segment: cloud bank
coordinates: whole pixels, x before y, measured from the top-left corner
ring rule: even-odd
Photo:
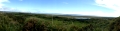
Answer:
[[[8,0],[0,0],[0,11],[9,11],[20,12],[21,11],[22,12],[26,12],[24,10],[20,10],[15,8],[10,7],[6,7],[4,3],[10,3],[10,1]],[[22,1],[24,0],[20,0],[18,1]]]
[[[76,11],[70,11],[64,12],[64,10],[62,14],[76,14],[89,15],[101,16],[110,17],[119,17],[120,16],[119,12],[120,14],[120,0],[94,0],[96,6],[98,6],[108,8],[114,10],[114,11],[110,13],[104,12],[100,10],[94,11],[87,11],[81,12],[80,10]],[[65,2],[64,1],[64,3],[65,3]],[[108,10],[108,12],[109,12],[109,11]],[[60,12],[59,11],[59,13],[60,13]]]
[[[9,0],[0,0],[0,7],[1,9],[3,5],[4,6],[3,2],[4,3],[5,2],[9,2]]]
[[[114,10],[114,12],[112,13],[107,13],[110,14],[112,16],[118,17],[119,16],[120,16],[119,12],[120,14],[120,0],[95,0],[96,4],[99,6],[107,8]]]

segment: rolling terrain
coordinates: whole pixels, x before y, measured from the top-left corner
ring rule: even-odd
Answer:
[[[105,17],[93,16],[77,15],[69,14],[71,15],[61,14],[63,15],[59,14],[61,15],[57,14],[46,14],[42,13],[44,14],[40,13],[42,14],[31,13],[17,12],[10,12],[0,11],[0,31],[111,31],[109,30],[114,31],[119,31],[120,29],[119,28],[119,24],[118,26],[119,22],[119,16],[118,18],[116,17]]]

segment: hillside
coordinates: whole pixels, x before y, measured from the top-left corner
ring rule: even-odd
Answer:
[[[114,19],[116,22],[115,17],[100,17],[86,16],[76,16],[64,15],[60,15],[46,14],[40,14],[30,13],[16,12],[2,12],[1,10],[0,15],[0,31],[109,31],[112,23],[114,23]],[[80,17],[89,18],[91,19],[76,19],[76,17]]]

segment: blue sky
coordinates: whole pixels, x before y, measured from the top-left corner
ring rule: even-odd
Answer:
[[[2,8],[6,7],[11,9],[7,11],[15,11],[26,12],[41,13],[56,13],[67,14],[71,14],[86,15],[92,15],[99,16],[103,16],[112,17],[110,16],[114,17],[118,17],[120,15],[119,12],[120,12],[119,9],[120,9],[119,0],[0,0],[0,8]],[[2,10],[0,11],[4,11],[6,10]]]

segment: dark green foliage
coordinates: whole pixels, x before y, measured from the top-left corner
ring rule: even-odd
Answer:
[[[73,25],[73,26],[70,27],[70,31],[80,31],[80,27],[79,29],[78,27]]]
[[[120,17],[119,17],[115,19],[115,22],[111,23],[110,26],[109,30],[112,31],[120,31]]]
[[[50,24],[48,22],[42,21],[38,18],[34,17],[29,17],[31,18],[27,18],[24,23],[23,30],[24,31],[46,31],[47,29],[47,24]]]
[[[113,19],[112,18],[108,19],[104,18],[103,20],[103,18],[99,18],[85,19],[77,19],[69,17],[70,18],[66,17],[55,16],[43,14],[37,14],[23,13],[0,13],[0,31],[112,31],[110,30],[116,31],[114,30],[118,31],[120,29],[119,26],[120,26],[119,23],[119,21],[120,23],[119,18]]]
[[[0,14],[0,31],[14,31],[19,30],[20,31],[19,26],[20,28],[20,24],[15,21],[13,21],[13,19],[8,17],[8,16],[4,14]]]

